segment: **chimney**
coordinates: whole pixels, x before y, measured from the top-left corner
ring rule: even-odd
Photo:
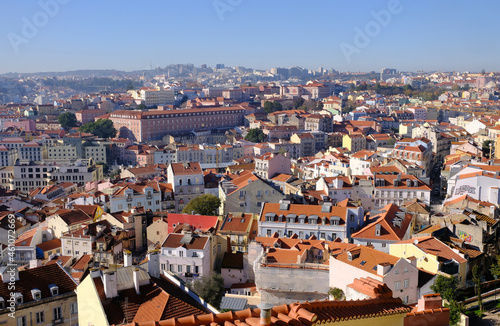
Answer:
[[[118,296],[117,289],[117,278],[116,273],[117,272],[108,270],[103,273],[103,279],[104,291],[107,299],[108,298],[112,298]]]
[[[140,294],[140,290],[139,271],[140,273],[139,269],[135,268],[133,272],[133,280],[136,293],[137,294],[139,295]]]
[[[153,250],[148,253],[148,271],[149,275],[153,277],[158,278],[160,277],[160,272],[159,255],[158,250]]]
[[[392,266],[391,264],[387,263],[382,263],[377,265],[377,274],[381,276],[383,276],[387,273],[388,273]]]
[[[272,304],[266,303],[261,303],[257,306],[261,309],[260,314],[260,321],[259,326],[270,326],[271,324],[271,310],[273,306]]]
[[[418,300],[417,307],[417,311],[423,311],[431,309],[438,309],[442,308],[442,297],[438,294],[427,294],[429,295],[424,295]]]
[[[100,273],[100,269],[98,267],[94,267],[90,269],[90,276],[93,278],[95,278],[101,275]]]
[[[29,261],[29,269],[30,269],[42,266],[42,264],[40,260],[36,259],[33,259]]]
[[[123,251],[124,259],[124,267],[128,267],[133,265],[132,262],[132,255],[130,251],[129,250],[125,250]]]

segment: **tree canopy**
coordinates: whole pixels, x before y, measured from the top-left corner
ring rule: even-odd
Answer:
[[[500,278],[500,255],[497,255],[496,258],[496,262],[492,263],[491,268],[490,266],[490,271],[493,277],[496,279]]]
[[[281,103],[277,102],[265,101],[263,108],[264,111],[268,113],[271,113],[277,111],[282,111],[283,109],[283,107]]]
[[[453,325],[457,324],[460,320],[460,316],[465,310],[464,306],[457,301],[458,294],[457,290],[458,280],[454,277],[447,277],[440,275],[438,275],[434,285],[431,286],[431,288],[435,293],[439,293],[443,299],[449,302],[444,305],[450,309],[450,324]]]
[[[435,282],[430,288],[435,292],[440,294],[442,298],[449,302],[453,300],[456,300],[457,296],[457,286],[458,282],[456,278],[452,277],[446,277],[439,274]]]
[[[190,287],[192,290],[207,302],[213,306],[218,309],[220,305],[222,298],[224,294],[224,281],[221,275],[214,272],[212,274],[203,276],[200,279],[193,282]]]
[[[70,112],[65,112],[58,117],[58,121],[65,130],[67,130],[71,128],[76,126],[77,120],[75,114],[74,114]]]
[[[252,128],[254,129],[250,129],[244,139],[251,142],[258,143],[263,142],[266,136],[261,129],[257,128]]]
[[[220,199],[217,196],[209,194],[204,194],[193,199],[183,208],[183,213],[193,214],[208,215],[217,215],[217,211],[221,203]]]
[[[85,124],[79,128],[79,131],[93,134],[98,137],[103,138],[111,138],[115,136],[117,132],[113,125],[112,121],[108,119],[99,119],[99,120]]]

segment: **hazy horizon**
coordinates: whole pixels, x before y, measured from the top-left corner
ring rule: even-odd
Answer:
[[[5,2],[0,13],[1,27],[0,56],[3,60],[0,73],[27,73],[60,72],[80,70],[106,70],[137,71],[179,63],[206,64],[212,67],[221,62],[228,66],[241,66],[264,70],[272,68],[297,66],[316,70],[320,67],[346,72],[377,72],[386,66],[402,71],[500,71],[498,29],[494,23],[500,8],[500,2],[413,1],[407,0],[340,2],[320,1],[309,3],[295,1],[273,1],[217,0],[204,2],[180,1],[136,3],[59,0],[41,0],[21,2]]]

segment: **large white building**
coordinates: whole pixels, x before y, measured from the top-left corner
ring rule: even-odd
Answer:
[[[280,203],[265,203],[263,207],[260,219],[258,224],[259,234],[262,236],[272,236],[275,232],[281,237],[290,237],[296,234],[299,239],[308,239],[314,236],[317,239],[323,239],[328,241],[332,241],[338,238],[342,239],[349,238],[352,233],[364,224],[364,211],[362,207],[346,207],[334,206],[329,202],[324,203],[323,206],[291,204],[285,200]]]
[[[212,270],[211,261],[210,245],[211,241],[209,236],[199,235],[187,231],[184,233],[173,233],[169,234],[162,245],[161,252],[159,259],[160,263],[160,271],[170,271],[182,279],[188,281],[194,281],[205,275],[209,275]]]
[[[175,100],[175,91],[171,89],[165,89],[161,87],[152,88],[154,87],[145,87],[137,91],[129,91],[135,99],[139,99],[143,100],[146,106],[163,105],[169,105],[174,104]]]
[[[169,165],[167,170],[168,182],[172,185],[172,189],[174,193],[176,207],[178,212],[182,212],[183,208],[188,204],[191,199],[204,194],[205,187],[204,186],[204,176],[199,162],[192,162],[190,163],[173,163]]]
[[[498,207],[500,204],[500,194],[499,190],[500,180],[500,167],[487,165],[475,165],[471,166],[467,166],[448,180],[447,197],[447,201],[453,200],[464,195],[467,195],[477,200],[481,201],[488,202]]]
[[[125,211],[130,212],[135,207],[143,207],[145,211],[149,209],[154,212],[160,211],[162,198],[158,182],[154,181],[146,183],[129,183],[116,186],[116,190],[110,196],[109,204],[110,208],[110,213]]]

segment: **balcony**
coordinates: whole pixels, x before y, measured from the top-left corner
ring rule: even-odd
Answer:
[[[52,325],[59,325],[64,323],[64,318],[58,318],[60,319],[56,319],[52,320]]]
[[[199,277],[199,274],[197,273],[186,273],[188,272],[184,273],[184,276],[187,277]]]

